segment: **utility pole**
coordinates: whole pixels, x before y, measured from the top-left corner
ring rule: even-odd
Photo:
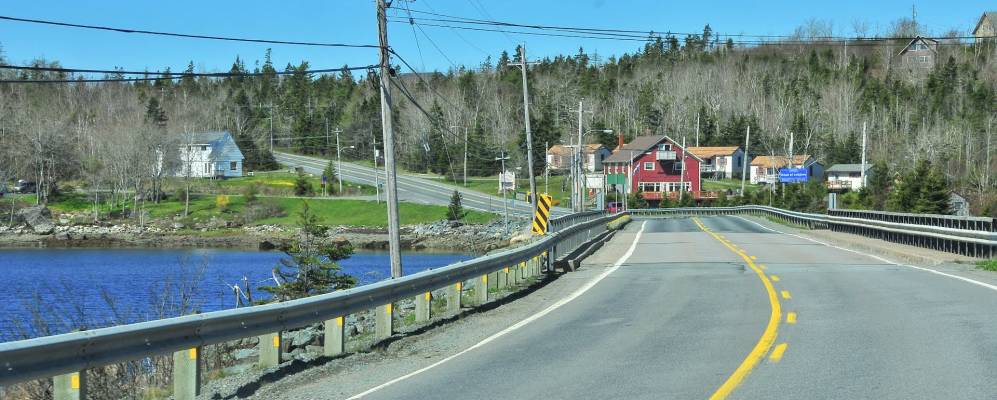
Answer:
[[[270,127],[269,131],[270,141],[270,151],[272,154],[274,146],[273,127],[273,104],[271,100],[269,107],[268,108],[270,112],[269,113]]]
[[[697,147],[699,147],[700,126],[700,115],[697,111],[696,118],[696,131],[695,142]]]
[[[582,127],[583,105],[584,100],[580,100],[578,110],[578,130],[577,147],[575,152],[576,156],[575,161],[576,163],[574,167],[576,172],[574,185],[576,196],[576,201],[577,205],[574,209],[578,212],[584,211],[584,203],[581,185],[581,176],[583,162],[581,161],[582,153],[583,128]]]
[[[860,169],[861,173],[861,188],[865,188],[867,176],[866,175],[866,147],[867,143],[866,130],[866,122],[863,122],[862,143],[861,165]]]
[[[379,203],[380,201],[380,188],[379,179],[377,171],[378,165],[378,151],[377,147],[376,138],[372,138],[373,156],[374,166],[373,171],[376,195],[376,202]]]
[[[500,192],[501,190],[503,198],[504,218],[504,224],[508,233],[508,203],[506,199],[506,194],[505,185],[503,180],[507,175],[505,167],[505,161],[509,159],[509,158],[504,151],[500,153],[500,157],[494,159],[501,162],[501,171],[499,179]]]
[[[544,161],[545,169],[544,167],[545,177],[545,193],[550,193],[549,190],[549,163],[548,163],[546,155],[545,156]],[[550,142],[545,141],[545,152],[550,148],[549,143]]]
[[[678,199],[680,203],[683,199],[684,195],[685,173],[685,144],[686,144],[685,140],[685,136],[683,136],[682,141],[682,156],[680,159],[680,179],[679,194]]]
[[[532,134],[530,125],[527,75],[528,61],[526,53],[526,45],[522,42],[520,53],[520,63],[510,63],[510,65],[517,65],[521,67],[522,80],[523,84],[524,112],[525,131],[526,135],[528,169],[530,185],[530,190],[531,214],[527,217],[532,217],[532,212],[535,212],[537,205],[537,200],[536,183],[533,170],[533,157]]]
[[[467,168],[468,164],[467,160],[468,156],[468,128],[466,125],[464,128],[464,147],[463,170],[463,185],[467,188],[467,177],[468,173]],[[451,126],[451,130],[459,127],[457,126]]]
[[[750,141],[750,125],[748,125],[746,130],[745,145],[744,157],[742,161],[742,172],[741,189],[741,193],[742,199],[745,194],[745,186],[746,180],[748,173],[748,168],[749,160],[748,149]]]
[[[334,132],[336,136],[337,158],[337,166],[336,177],[338,181],[339,192],[341,196],[343,192],[341,154],[340,137],[341,129],[337,128]]]
[[[380,51],[380,85],[383,139],[385,158],[386,184],[388,216],[389,246],[389,253],[391,261],[391,273],[393,279],[403,276],[400,250],[400,226],[398,208],[394,146],[392,123],[391,102],[389,84],[391,74],[389,49],[387,35],[386,4],[385,0],[376,0]]]

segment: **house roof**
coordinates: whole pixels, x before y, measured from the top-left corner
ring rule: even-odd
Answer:
[[[901,55],[905,53],[912,44],[919,41],[924,42],[932,52],[937,52],[934,47],[938,45],[938,41],[933,39],[921,37],[922,36],[917,36],[909,42],[897,55]]]
[[[993,31],[997,32],[997,11],[992,11],[988,12],[984,12],[981,16],[974,30],[972,31],[975,36],[985,22],[988,24]]]
[[[811,159],[811,155],[794,155],[790,164],[790,158],[783,156],[756,156],[749,165],[756,166],[760,166],[768,168],[781,168],[791,164],[796,165],[804,165],[807,161]]]
[[[739,146],[717,146],[713,147],[688,147],[689,154],[693,154],[701,158],[710,158],[718,156],[726,156],[731,155],[741,148]]]
[[[687,150],[676,142],[676,141],[665,135],[650,135],[648,136],[637,136],[629,143],[625,144],[614,151],[613,154],[606,158],[602,163],[627,163],[632,161],[663,141],[667,140],[682,150]],[[690,151],[685,152],[701,162],[703,159]]]
[[[547,151],[547,154],[553,154],[565,156],[570,155],[573,150],[573,146],[571,147],[564,145],[558,145],[551,146]],[[582,150],[584,154],[591,154],[606,146],[597,143],[595,144],[584,144]]]
[[[862,172],[862,164],[835,164],[827,169],[826,172]],[[872,164],[866,164],[865,170],[869,172],[872,168]]]
[[[234,151],[232,155],[237,155],[238,158],[244,158],[244,157],[234,140],[233,136],[227,131],[212,131],[208,132],[197,132],[189,135],[189,145],[207,145],[211,147],[211,154],[208,156],[212,159],[216,159],[224,153]],[[231,144],[230,148],[226,148],[226,144]]]

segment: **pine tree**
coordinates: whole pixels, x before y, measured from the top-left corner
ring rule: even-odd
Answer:
[[[168,119],[164,110],[160,106],[160,104],[156,96],[150,96],[147,104],[145,117],[147,122],[158,128],[165,128],[167,124]]]
[[[455,189],[451,197],[451,201],[448,207],[447,218],[450,221],[457,221],[462,220],[465,214],[462,205],[462,197],[460,193]]]
[[[338,176],[337,172],[336,167],[333,160],[330,160],[327,165],[323,172],[323,175],[326,179],[326,193],[334,193],[337,187],[338,180]]]
[[[939,214],[950,214],[949,195],[950,191],[943,175],[937,168],[932,168],[926,176],[922,176],[923,180],[917,200],[916,200],[912,211],[916,213]]]
[[[314,189],[306,174],[302,172],[298,172],[297,176],[294,183],[294,192],[296,196],[310,196],[314,194]]]
[[[278,301],[286,301],[353,287],[356,283],[356,279],[348,274],[342,273],[337,261],[349,258],[354,249],[348,244],[329,244],[323,243],[329,228],[320,224],[319,219],[310,209],[306,201],[299,215],[298,223],[301,228],[300,236],[284,251],[288,258],[281,259],[273,271],[275,276],[281,281],[272,286],[265,286],[260,289],[271,294]]]

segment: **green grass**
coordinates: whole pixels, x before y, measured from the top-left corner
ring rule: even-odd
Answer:
[[[284,171],[272,171],[268,172],[255,172],[253,176],[214,180],[204,179],[192,179],[192,192],[199,192],[225,194],[243,194],[250,185],[257,184],[261,195],[283,195],[288,196],[293,195],[297,174]],[[374,187],[344,181],[344,189],[345,195],[372,195],[376,192]],[[307,178],[316,192],[321,192],[321,177],[312,177]],[[172,178],[170,187],[182,188],[184,184],[181,178]],[[339,186],[334,184],[332,189],[337,190]]]
[[[297,224],[298,216],[306,201],[323,224],[336,225],[386,227],[387,223],[386,203],[360,200],[321,198],[309,199],[272,197],[258,199],[259,204],[273,204],[283,211],[284,216],[266,218],[250,222],[250,224],[274,224],[293,226]],[[182,222],[189,223],[217,218],[224,220],[233,220],[240,216],[247,206],[245,197],[237,195],[228,195],[229,205],[223,210],[216,205],[217,195],[191,195],[189,214]],[[445,218],[447,207],[403,202],[399,206],[400,221],[404,225],[439,221]],[[153,219],[172,219],[183,215],[184,201],[170,198],[159,203],[145,202],[144,209]],[[91,204],[86,195],[74,193],[62,196],[48,204],[51,210],[62,213],[91,211]],[[487,223],[497,218],[496,214],[474,211],[468,211],[463,221],[467,223]],[[106,214],[112,210],[105,204],[101,204],[101,211]]]
[[[549,195],[554,199],[554,205],[567,205],[570,199],[570,181],[565,188],[566,190],[561,189],[568,177],[564,176],[550,176],[546,186],[543,176],[536,177],[537,190],[542,193],[546,190]],[[492,195],[501,195],[498,191],[498,176],[485,178],[481,177],[469,177],[466,188],[475,191]],[[529,192],[529,179],[517,179],[517,191],[522,192]],[[457,183],[449,179],[440,178],[440,182],[455,186],[463,187],[463,181],[459,179]]]
[[[733,189],[739,190],[741,186],[741,181],[738,179],[706,179],[702,179],[702,184],[703,190],[710,191],[720,191],[724,190]],[[746,190],[750,185],[746,185]]]
[[[992,260],[980,261],[977,263],[977,267],[984,270],[997,272],[997,259],[990,259]]]

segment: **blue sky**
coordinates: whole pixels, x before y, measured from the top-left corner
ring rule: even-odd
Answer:
[[[573,1],[479,0],[417,0],[411,3],[395,0],[393,13],[403,13],[406,3],[410,8],[473,18],[537,24],[699,33],[707,22],[719,33],[788,34],[812,18],[830,21],[837,35],[854,35],[854,22],[864,23],[871,33],[884,31],[898,18],[911,16],[911,6],[916,4],[918,21],[937,34],[953,29],[970,32],[983,10],[996,7],[989,1],[943,1],[843,0],[814,2],[782,0],[766,1],[729,1],[577,0]],[[376,44],[377,38],[373,0],[299,1],[295,2],[255,1],[201,1],[145,2],[110,0],[100,1],[6,1],[0,15],[150,30],[284,40]],[[0,45],[9,63],[20,64],[39,57],[58,60],[66,67],[145,69],[157,70],[167,66],[181,71],[191,59],[199,71],[226,71],[238,54],[252,68],[254,60],[261,60],[268,45],[157,37],[47,26],[0,20]],[[635,51],[640,43],[570,38],[554,38],[424,27],[425,32],[455,64],[477,65],[488,55],[495,57],[503,50],[512,50],[517,42],[526,41],[530,58],[575,53],[580,46],[603,57]],[[273,45],[273,59],[278,68],[307,59],[313,69],[377,63],[375,49],[338,49]],[[445,70],[451,65],[422,32],[404,23],[389,24],[389,38],[392,46],[418,69]],[[287,7],[280,3],[301,4]]]

